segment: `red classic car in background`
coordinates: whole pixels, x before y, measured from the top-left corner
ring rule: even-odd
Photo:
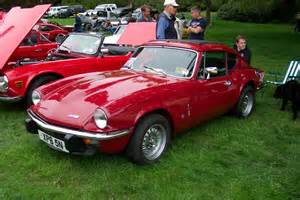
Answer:
[[[0,64],[0,68],[4,65],[6,61],[12,62],[27,58],[34,59],[44,59],[47,55],[49,50],[57,47],[57,43],[49,41],[40,31],[36,30],[32,30],[33,26],[37,23],[40,17],[39,13],[30,13],[31,9],[22,10],[18,7],[11,9],[8,13],[4,13],[0,22],[0,34],[1,46],[6,48],[1,48],[0,51],[1,59]]]
[[[57,42],[61,42],[69,33],[70,32],[57,25],[50,23],[39,23],[33,28],[39,31],[45,35],[50,41]]]
[[[33,91],[32,100],[34,104],[28,111],[29,116],[26,122],[27,130],[34,134],[38,134],[39,138],[52,148],[59,151],[75,154],[92,154],[97,152],[114,153],[126,150],[129,158],[140,164],[150,164],[159,160],[169,145],[171,137],[187,129],[232,110],[239,117],[245,118],[251,114],[255,101],[255,92],[262,86],[264,73],[250,66],[232,49],[218,43],[183,41],[153,41],[139,48],[129,61],[125,64],[123,69],[109,72],[84,74],[66,78]]]
[[[58,47],[58,43],[49,41],[42,33],[38,31],[32,30],[25,38],[20,45],[14,52],[10,57],[8,62],[15,62],[26,59],[39,60],[45,59],[50,51],[57,48]]]
[[[34,89],[49,82],[65,77],[82,73],[120,69],[129,58],[134,48],[114,47],[108,47],[102,48],[102,44],[104,39],[101,35],[85,33],[79,34],[74,33],[69,35],[60,46],[56,50],[49,54],[45,60],[23,60],[16,62],[8,62],[10,58],[27,34],[50,6],[51,5],[41,5],[30,9],[13,8],[6,16],[3,24],[0,25],[0,43],[7,48],[0,48],[0,100],[5,101],[18,101],[25,98],[27,105],[31,105],[31,94]]]

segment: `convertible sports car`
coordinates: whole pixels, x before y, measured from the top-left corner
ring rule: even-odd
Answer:
[[[102,48],[102,44],[104,39],[102,36],[94,34],[70,34],[56,50],[50,53],[45,60],[21,60],[17,62],[8,62],[10,57],[26,35],[49,7],[49,5],[43,5],[28,9],[13,8],[5,17],[5,21],[0,27],[0,43],[7,48],[0,48],[0,100],[5,101],[18,101],[22,99],[26,100],[27,105],[31,105],[31,94],[34,89],[40,86],[64,77],[82,73],[120,69],[127,61],[131,55],[134,49],[130,48],[116,47],[108,47]],[[20,18],[29,20],[15,20]]]
[[[245,118],[251,114],[255,101],[255,93],[261,86],[263,82],[264,72],[250,66],[232,49],[217,43],[185,41],[152,41],[139,48],[121,70],[99,73],[93,73],[69,77],[33,91],[32,100],[34,104],[28,111],[29,116],[26,122],[27,130],[31,133],[35,134],[51,148],[67,153],[88,155],[99,151],[107,153],[116,153],[126,149],[129,158],[139,164],[150,164],[159,160],[169,145],[171,137],[189,128],[232,110],[237,116]]]

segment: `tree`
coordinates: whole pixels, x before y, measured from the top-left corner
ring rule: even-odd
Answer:
[[[208,23],[208,26],[211,22],[211,10],[212,4],[211,0],[206,0],[206,15]]]
[[[132,8],[134,8],[134,0],[128,0],[128,6]]]

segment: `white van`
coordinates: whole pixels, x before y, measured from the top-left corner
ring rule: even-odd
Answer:
[[[69,7],[67,6],[56,6],[54,7],[50,7],[48,13],[47,11],[47,16],[50,17],[57,17],[58,16],[58,12],[62,9],[66,9]]]

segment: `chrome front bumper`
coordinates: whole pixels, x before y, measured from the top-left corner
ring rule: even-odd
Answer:
[[[22,100],[24,98],[20,96],[14,97],[12,97],[0,96],[0,101],[7,102],[18,102]]]
[[[89,139],[101,141],[102,140],[110,140],[116,138],[117,138],[128,135],[130,133],[130,129],[127,129],[113,132],[103,133],[86,132],[86,131],[75,130],[57,126],[49,124],[41,119],[29,109],[30,110],[27,110],[28,115],[36,124],[36,125],[44,130],[60,134],[66,134],[71,135],[76,137]]]

